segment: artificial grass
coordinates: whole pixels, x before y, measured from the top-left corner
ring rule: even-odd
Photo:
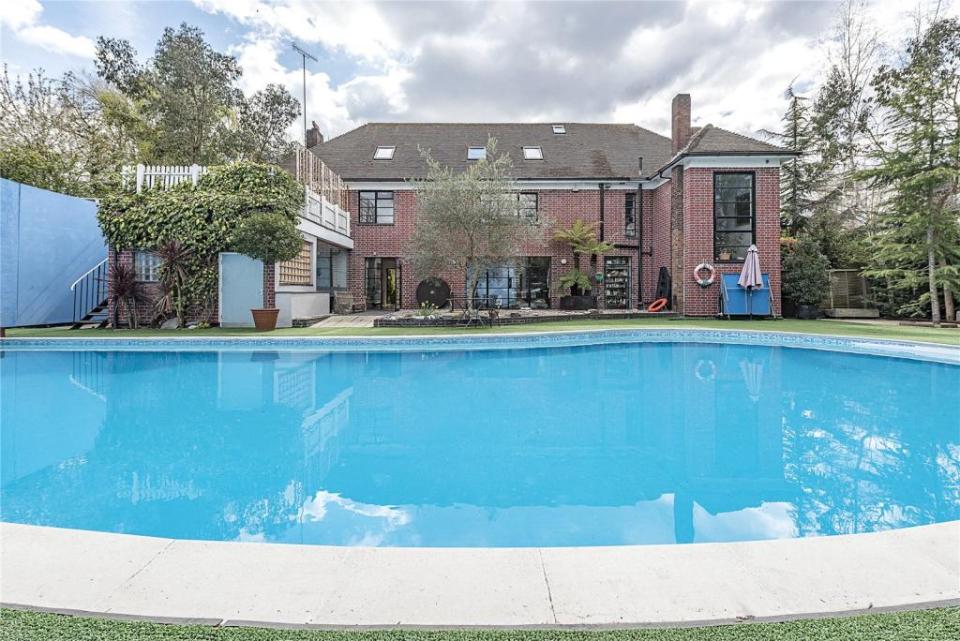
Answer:
[[[6,334],[11,337],[81,337],[86,338],[161,337],[166,338],[236,336],[265,337],[300,336],[385,336],[455,334],[465,335],[614,328],[699,328],[788,332],[918,341],[960,346],[960,329],[871,324],[826,320],[809,321],[792,319],[767,320],[672,319],[652,318],[647,319],[587,319],[571,321],[557,321],[523,325],[476,328],[437,327],[385,328],[344,327],[318,328],[285,328],[267,332],[257,332],[251,328],[215,328],[184,330],[166,330],[150,329],[128,330],[94,329],[70,330],[63,327],[8,329]]]
[[[960,607],[875,614],[843,618],[813,619],[779,623],[755,623],[696,628],[599,630],[595,631],[551,630],[447,630],[440,631],[398,630],[362,631],[282,630],[262,628],[221,628],[118,621],[11,610],[0,611],[0,638],[4,641],[160,641],[184,640],[199,641],[775,641],[900,641],[955,641],[960,638]]]

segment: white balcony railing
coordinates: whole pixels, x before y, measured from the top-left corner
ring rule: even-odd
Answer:
[[[340,177],[313,154],[300,147],[296,152],[294,167],[285,163],[286,170],[295,170],[295,178],[305,186],[306,200],[302,217],[326,228],[350,237],[350,223],[347,211],[347,187]],[[158,166],[141,164],[134,167],[126,167],[124,173],[125,181],[135,175],[135,184],[137,192],[147,189],[172,187],[183,182],[192,182],[195,186],[202,175],[208,171],[207,167],[197,165],[185,166]]]

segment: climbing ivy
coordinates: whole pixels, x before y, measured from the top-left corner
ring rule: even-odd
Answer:
[[[155,251],[168,241],[177,241],[189,251],[188,278],[183,288],[184,303],[198,316],[207,309],[216,290],[217,274],[217,256],[220,252],[233,251],[237,232],[247,218],[255,214],[271,214],[287,222],[294,231],[298,215],[303,205],[304,191],[292,176],[278,167],[250,162],[238,162],[227,165],[214,167],[194,185],[185,182],[173,188],[147,190],[139,194],[116,193],[102,199],[98,214],[100,227],[109,245],[117,250],[138,250]]]

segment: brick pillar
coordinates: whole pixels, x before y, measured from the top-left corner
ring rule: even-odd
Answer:
[[[264,297],[264,308],[270,309],[276,307],[276,291],[275,264],[265,264],[263,270],[264,281],[263,285]]]
[[[684,249],[684,168],[678,165],[673,168],[671,178],[670,222],[671,238],[671,262],[672,310],[679,314],[684,314],[684,296],[683,285],[685,276],[684,263],[685,254]]]
[[[691,127],[691,98],[690,94],[678,94],[672,99],[671,112],[671,130],[672,150],[675,155],[689,143]]]

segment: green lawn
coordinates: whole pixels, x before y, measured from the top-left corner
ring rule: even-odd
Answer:
[[[863,615],[854,617],[796,621],[781,623],[746,624],[699,628],[671,629],[634,629],[591,631],[541,630],[502,631],[496,630],[452,630],[442,631],[392,630],[357,632],[350,631],[284,630],[257,628],[221,628],[125,622],[8,610],[0,612],[0,639],[7,641],[152,641],[190,640],[195,641],[775,641],[889,641],[896,640],[927,641],[955,641],[960,638],[960,608]]]
[[[63,328],[11,329],[6,332],[9,337],[158,337],[168,338],[187,337],[244,336],[385,336],[439,334],[488,334],[496,332],[511,333],[521,332],[613,328],[704,328],[794,332],[909,340],[960,345],[960,333],[958,329],[885,325],[872,325],[839,321],[767,320],[749,321],[745,320],[679,319],[654,319],[557,321],[528,325],[507,326],[494,328],[327,328],[290,328],[261,333],[245,328],[217,328],[186,330],[159,330],[151,329],[129,330],[88,329],[84,330],[68,330]]]

